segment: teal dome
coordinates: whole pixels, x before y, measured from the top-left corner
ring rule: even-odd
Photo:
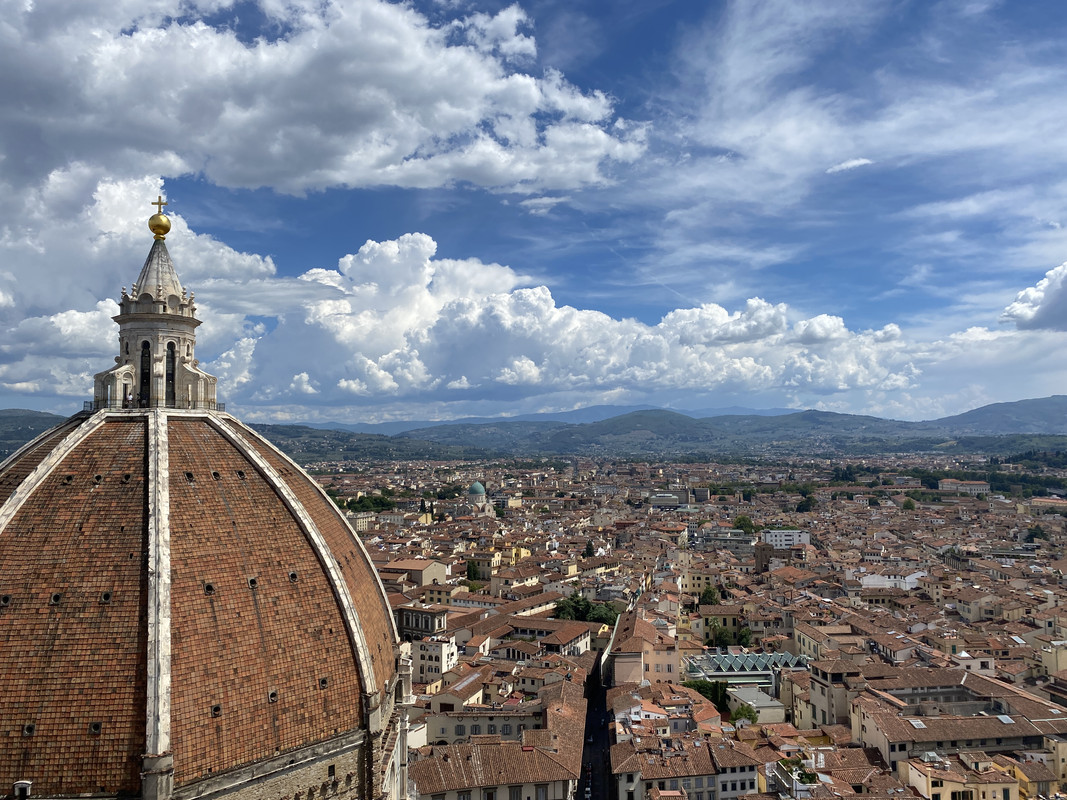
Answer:
[[[484,486],[479,482],[475,481],[470,487],[468,491],[468,496],[481,495],[485,495],[486,491]]]

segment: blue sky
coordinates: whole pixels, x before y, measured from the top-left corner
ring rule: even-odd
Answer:
[[[0,67],[8,77],[0,93],[0,405],[71,413],[91,394],[92,374],[109,366],[117,348],[116,297],[135,277],[152,240],[144,224],[158,192],[170,201],[170,251],[201,312],[197,354],[231,410],[249,421],[374,421],[506,415],[614,403],[693,409],[731,406],[816,408],[905,419],[933,419],[989,403],[1063,393],[1067,296],[1067,7],[1058,2],[562,2],[226,0],[173,2],[123,0],[25,3],[1,0]]]

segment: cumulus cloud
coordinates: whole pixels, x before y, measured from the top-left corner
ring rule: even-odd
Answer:
[[[1002,317],[1006,321],[1014,323],[1019,329],[1034,329],[1067,330],[1067,261],[1047,272],[1045,276],[1033,286],[1020,291],[1014,301],[1005,308]]]
[[[203,17],[222,8],[215,2],[185,2],[181,18],[168,18],[173,8],[157,2],[135,4],[84,0],[74,13],[56,13],[44,4],[8,4],[0,34],[0,71],[12,78],[0,90],[0,139],[8,181],[20,188],[31,187],[72,160],[102,166],[108,173],[125,175],[132,161],[164,174],[196,173],[229,188],[270,186],[293,194],[328,187],[382,186],[437,187],[460,181],[524,191],[565,188],[603,182],[602,165],[633,160],[644,150],[639,129],[615,125],[611,102],[600,92],[583,93],[555,70],[539,77],[515,71],[511,63],[527,61],[537,53],[525,12],[516,4],[493,15],[477,13],[455,23],[463,41],[454,41],[452,22],[438,28],[409,5],[381,1],[261,3],[260,8],[281,36],[244,41],[232,29],[207,25]]]
[[[182,281],[196,293],[201,318],[197,353],[205,369],[219,377],[220,398],[251,419],[395,418],[399,414],[447,417],[501,409],[565,407],[596,402],[664,402],[664,398],[726,392],[736,397],[768,393],[792,404],[832,407],[846,397],[864,396],[869,405],[898,413],[903,396],[912,398],[912,417],[926,407],[918,389],[952,377],[960,384],[976,357],[994,358],[1007,375],[1020,353],[1040,364],[1044,352],[1019,333],[973,327],[941,341],[918,342],[894,322],[873,330],[853,330],[840,315],[802,313],[788,304],[752,297],[733,308],[711,302],[672,310],[652,324],[558,303],[551,289],[512,267],[470,259],[438,258],[436,241],[424,232],[364,243],[330,269],[315,268],[294,279],[277,275],[269,260],[239,252],[194,231],[177,215],[172,217],[181,235],[168,242]],[[74,308],[27,314],[6,324],[0,351],[0,389],[10,397],[42,395],[76,400],[89,397],[93,374],[108,366],[117,344],[114,300],[80,299],[97,291],[106,298],[134,278],[151,242],[141,208],[126,207],[129,193],[161,190],[158,178],[103,183],[88,193],[92,201],[70,212],[80,223],[77,238],[42,221],[53,217],[42,208],[40,226],[28,228],[23,239],[3,242],[12,274],[40,274],[42,281],[10,283],[3,288],[21,305],[22,284],[39,283],[56,289],[54,301]],[[1036,309],[1028,319],[1052,318],[1053,295],[1060,290],[1065,265],[1020,297],[1012,314],[1023,320],[1022,308]],[[210,274],[212,264],[235,265],[199,282],[186,276]],[[77,276],[88,276],[90,289],[76,288]],[[69,251],[70,261],[52,255]]]

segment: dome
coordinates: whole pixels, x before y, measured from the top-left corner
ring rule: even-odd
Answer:
[[[367,553],[337,508],[312,478],[273,445],[211,401],[200,407],[146,383],[149,403],[129,403],[126,395],[111,395],[31,442],[0,465],[0,674],[5,675],[0,710],[0,786],[30,780],[34,795],[117,794],[158,798],[176,796],[289,796],[330,781],[336,797],[398,797],[406,783],[398,754],[406,750],[406,711],[410,682],[385,592]]]
[[[484,487],[481,483],[476,481],[470,487],[468,491],[469,496],[481,495],[485,496],[486,492]]]

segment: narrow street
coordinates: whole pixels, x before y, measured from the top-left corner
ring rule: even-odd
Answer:
[[[612,781],[610,766],[610,738],[607,723],[605,695],[597,668],[589,677],[586,684],[587,712],[586,721],[586,739],[583,752],[582,780],[579,785],[578,800],[602,800],[611,797]]]

